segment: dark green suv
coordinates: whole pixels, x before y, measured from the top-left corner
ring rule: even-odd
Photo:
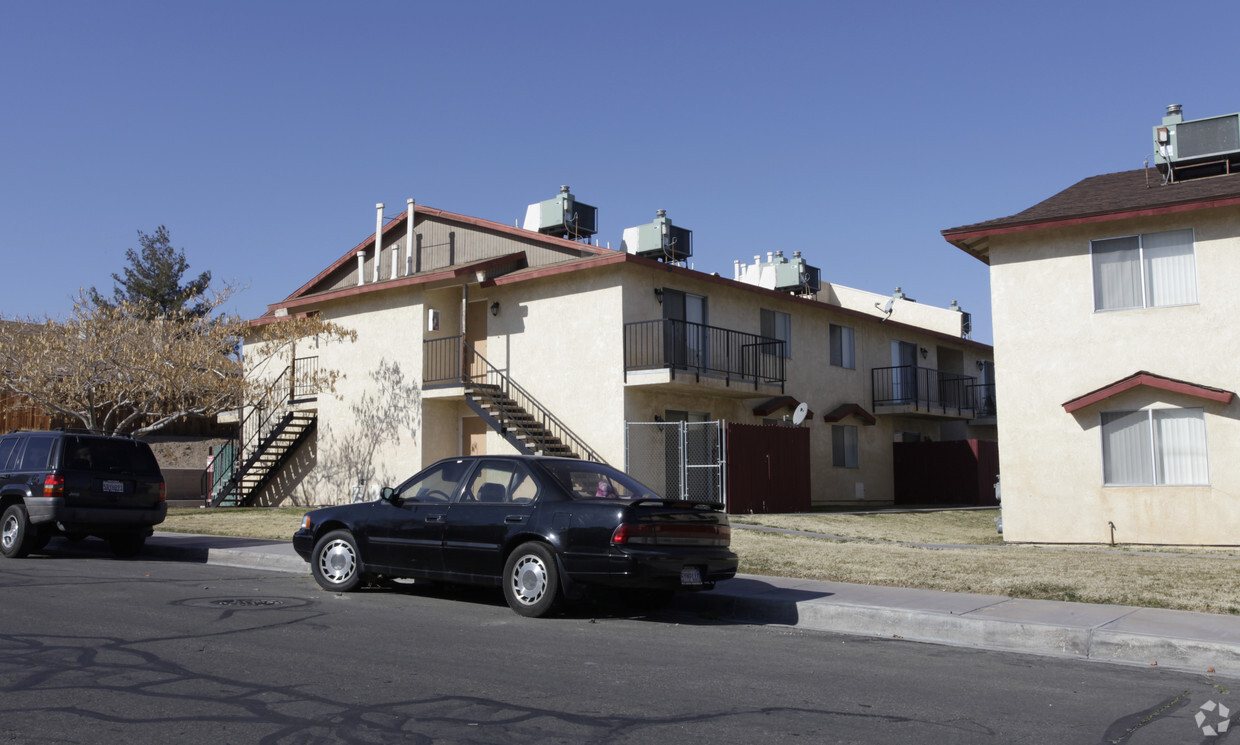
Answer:
[[[146,443],[126,438],[67,432],[23,432],[0,436],[0,554],[15,559],[43,549],[53,536],[62,535],[77,541],[91,534],[107,540],[114,554],[123,557],[137,555],[155,526],[166,517],[165,483],[154,454]]]

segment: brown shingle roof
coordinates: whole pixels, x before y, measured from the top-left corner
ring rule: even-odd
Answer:
[[[1125,218],[1240,204],[1240,174],[1190,180],[1164,185],[1158,171],[1151,168],[1094,176],[1083,180],[1055,195],[1015,215],[943,230],[942,234],[948,241],[988,263],[989,244],[986,239],[992,235],[1066,225],[1108,221]]]

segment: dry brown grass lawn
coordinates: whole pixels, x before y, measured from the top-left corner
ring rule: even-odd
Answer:
[[[249,538],[280,540],[291,540],[294,533],[301,526],[302,517],[308,510],[304,508],[223,508],[206,509],[194,508],[170,508],[165,522],[156,527],[158,531],[212,535],[225,535]]]
[[[897,544],[856,541],[834,541],[733,529],[732,548],[741,558],[741,571],[747,573],[1028,598],[1166,608],[1230,614],[1240,613],[1240,591],[1233,579],[1240,565],[1235,558],[1199,558],[1172,554],[1154,555],[1101,549],[1073,550],[1027,546],[1001,546],[971,549],[929,549]]]
[[[908,513],[846,514],[833,513],[782,515],[736,515],[731,518],[733,523],[759,525],[867,540],[945,544],[999,545],[1003,542],[995,527],[995,519],[999,514],[996,510],[962,510]]]
[[[733,522],[758,524],[858,539],[837,541],[763,533],[737,528],[732,532],[732,546],[741,558],[741,571],[756,574],[1018,597],[1157,607],[1220,613],[1240,613],[1240,587],[1234,581],[1240,560],[1226,557],[1189,557],[1169,552],[1159,555],[1107,548],[1075,549],[1002,545],[994,527],[995,510],[918,513],[733,516]],[[173,509],[158,530],[288,540],[299,527],[306,508]],[[904,542],[985,545],[975,549],[934,549],[900,545]]]

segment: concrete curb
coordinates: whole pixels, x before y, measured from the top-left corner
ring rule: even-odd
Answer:
[[[1201,673],[1240,676],[1240,619],[1220,615],[1156,609],[1033,600],[823,582],[785,580],[778,578],[743,575],[711,592],[689,595],[682,604],[690,610],[727,619],[789,626],[804,629],[1146,666],[1159,665]]]

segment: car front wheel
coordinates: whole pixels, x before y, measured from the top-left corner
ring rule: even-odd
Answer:
[[[532,542],[523,544],[514,550],[505,564],[504,577],[504,591],[506,601],[515,612],[525,617],[542,617],[551,612],[558,601],[559,583],[558,570],[554,557],[548,547],[541,543]]]
[[[347,592],[356,588],[361,582],[361,562],[355,539],[348,530],[336,530],[326,534],[316,543],[311,555],[312,573],[317,583],[324,589],[340,592]]]
[[[37,539],[23,504],[13,504],[3,511],[3,515],[0,519],[0,553],[9,558],[21,558],[27,556],[31,551],[36,550],[35,543]]]

